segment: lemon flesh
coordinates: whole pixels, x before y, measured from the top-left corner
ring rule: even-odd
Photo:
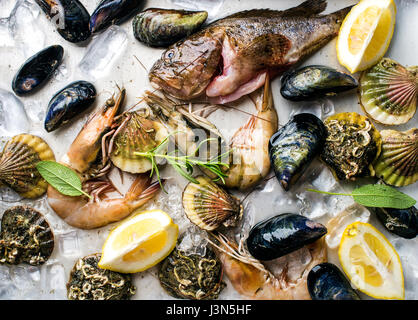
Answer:
[[[100,268],[111,270],[124,273],[131,273],[143,271],[155,265],[166,257],[172,251],[176,244],[178,236],[178,226],[174,224],[170,216],[166,213],[160,210],[152,210],[139,213],[124,221],[110,233],[104,244],[102,251],[102,257],[98,264]]]

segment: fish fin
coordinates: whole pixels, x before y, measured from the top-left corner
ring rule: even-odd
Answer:
[[[325,10],[327,6],[327,1],[325,0],[307,0],[299,5],[299,6],[282,11],[282,14],[286,16],[286,17],[297,16],[306,16],[306,17],[319,14]]]

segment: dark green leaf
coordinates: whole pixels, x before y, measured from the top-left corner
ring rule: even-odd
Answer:
[[[364,206],[371,207],[380,207],[389,208],[404,209],[412,207],[416,204],[416,200],[394,188],[390,187],[386,185],[374,184],[365,185],[356,189],[352,192],[353,199],[358,203]]]

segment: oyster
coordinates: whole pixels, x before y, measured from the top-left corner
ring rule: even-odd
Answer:
[[[380,132],[382,139],[382,151],[378,159],[373,164],[375,175],[386,183],[395,186],[405,186],[414,183],[418,180],[418,130],[416,127],[405,132],[401,132],[394,130],[384,130]]]
[[[181,299],[193,299],[197,300],[210,299],[217,299],[225,284],[222,280],[222,267],[221,263],[214,252],[210,249],[206,248],[204,257],[198,254],[192,254],[188,255],[184,252],[175,248],[167,258],[161,263],[158,276],[161,286],[173,297]]]
[[[324,122],[327,132],[327,136],[323,150],[320,155],[325,164],[329,167],[337,179],[346,180],[354,180],[358,177],[370,175],[374,175],[372,163],[380,154],[382,141],[379,131],[374,126],[368,118],[354,112],[351,113],[341,113],[328,117]]]
[[[124,114],[120,128],[115,135],[112,149],[110,154],[110,158],[114,165],[124,171],[132,173],[141,173],[146,172],[152,169],[152,165],[149,159],[135,154],[135,152],[146,152],[158,146],[168,135],[167,129],[159,122],[151,120],[137,112],[130,112]],[[162,159],[156,159],[157,163],[163,161]],[[162,152],[166,153],[166,147],[165,151],[159,150],[160,154]]]
[[[363,72],[360,78],[359,95],[361,104],[366,113],[373,119],[383,124],[392,125],[399,125],[407,122],[412,118],[416,111],[418,91],[418,67],[405,68],[397,62],[388,58],[383,58],[381,61],[371,68]]]
[[[347,74],[325,66],[317,65],[311,65],[296,70],[292,70],[285,73],[282,78],[281,95],[286,99],[294,101],[299,101],[310,100],[332,95],[336,95],[337,93],[353,89],[358,86],[357,80],[351,76]]]
[[[54,236],[48,223],[41,213],[27,206],[18,206],[6,209],[1,220],[0,245],[0,263],[14,264],[27,263],[31,265],[39,265],[45,263],[51,255],[54,247]]]
[[[208,15],[207,11],[190,11],[154,8],[150,8],[138,14],[133,21],[133,29],[135,38],[149,46],[163,47],[167,47],[190,35],[199,29],[206,20]]]
[[[132,282],[132,278],[130,274],[124,274],[99,268],[97,264],[101,257],[100,253],[92,254],[78,260],[70,273],[70,278],[67,284],[67,296],[69,300],[129,300],[135,293],[136,289]]]
[[[226,227],[232,226],[236,226],[237,222],[241,219],[243,212],[243,208],[239,200],[228,193],[218,185],[205,176],[200,176],[196,177],[197,183],[190,182],[183,192],[183,207],[187,216],[191,222],[203,229],[209,231],[216,229],[222,225]]]
[[[25,198],[37,198],[46,192],[48,184],[41,176],[36,168],[36,164],[40,161],[55,160],[55,156],[46,142],[42,139],[36,136],[28,134],[21,134],[13,137],[8,141],[4,148],[0,157],[0,183],[5,185],[11,188]]]

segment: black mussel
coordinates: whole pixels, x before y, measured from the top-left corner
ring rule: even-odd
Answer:
[[[208,16],[207,11],[189,11],[168,9],[150,8],[135,16],[133,23],[133,30],[135,38],[149,46],[162,47],[167,47],[190,35],[199,29],[206,20]]]
[[[53,96],[49,103],[44,124],[46,131],[50,132],[58,128],[66,123],[78,114],[82,112],[92,105],[96,97],[96,89],[92,84],[86,81],[76,81],[71,83]]]
[[[251,255],[255,258],[262,261],[275,259],[299,249],[308,244],[312,243],[320,238],[327,233],[326,227],[303,216],[298,214],[284,213],[260,222],[252,228],[246,241],[247,247]]]
[[[370,211],[374,212],[379,220],[387,230],[399,236],[404,238],[409,239],[415,238],[418,234],[418,209],[414,206],[407,209],[382,208],[368,207]]]
[[[81,42],[89,38],[90,36],[89,24],[90,16],[88,12],[82,4],[77,0],[34,0],[41,8],[56,27],[59,34],[66,40],[73,43]]]
[[[23,64],[13,79],[12,86],[13,91],[18,95],[23,95],[32,92],[46,82],[51,77],[53,73],[58,67],[62,61],[64,49],[59,45],[53,45],[42,50],[31,57]]]
[[[354,290],[345,276],[334,264],[328,263],[321,263],[312,268],[307,277],[307,285],[310,296],[314,300],[360,300],[358,293]]]
[[[139,11],[144,1],[142,0],[102,0],[92,14],[90,18],[89,27],[91,33],[97,33],[104,30],[108,27],[113,24],[119,24],[125,21],[131,17]]]
[[[306,113],[302,113],[294,116],[290,119],[288,123],[272,136],[269,142],[269,152],[270,160],[276,176],[284,190],[288,191],[293,184],[297,181],[314,158],[321,150],[325,141],[326,133],[325,127],[321,120],[312,114]]]
[[[351,76],[347,74],[325,66],[317,65],[311,65],[295,70],[291,70],[284,74],[282,78],[281,95],[286,99],[294,101],[302,101],[314,99],[337,94],[337,93],[353,89],[358,86],[357,80]]]

